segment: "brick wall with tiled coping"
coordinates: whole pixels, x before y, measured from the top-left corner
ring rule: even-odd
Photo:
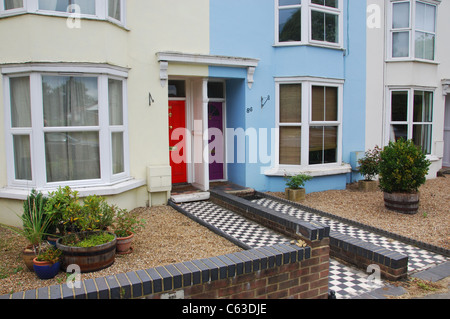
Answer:
[[[330,231],[329,227],[316,222],[308,222],[300,221],[296,218],[276,211],[231,194],[220,191],[211,191],[211,201],[268,227],[284,234],[292,238],[296,238],[305,239],[310,244],[309,240],[315,238],[319,238],[324,235],[330,237],[330,255],[334,257],[350,263],[362,269],[367,269],[368,265],[377,264],[380,268],[380,273],[383,278],[394,281],[407,277],[407,272],[408,256],[392,251],[344,234],[334,231]],[[257,196],[270,198],[274,200],[284,201],[272,196],[267,195],[263,193],[255,192]],[[302,209],[308,211],[308,208],[301,206]]]
[[[260,298],[328,298],[329,241],[328,237],[320,241],[316,241],[313,247],[299,247],[295,245],[280,244],[268,247],[247,250],[221,256],[156,267],[150,269],[133,271],[94,279],[82,280],[80,288],[69,288],[66,284],[47,287],[0,296],[0,299],[128,299],[142,298],[157,299],[165,296],[178,295],[186,299],[195,298],[207,299],[212,298],[237,298],[241,299]]]

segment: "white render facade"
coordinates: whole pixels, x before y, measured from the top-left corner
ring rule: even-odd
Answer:
[[[447,130],[450,123],[450,91],[449,87],[450,79],[450,44],[447,33],[450,28],[450,2],[437,0],[367,0],[367,12],[368,16],[367,43],[366,150],[377,146],[385,146],[390,142],[401,137],[414,140],[416,144],[421,147],[431,162],[428,178],[434,178],[441,167],[450,165],[450,136]]]

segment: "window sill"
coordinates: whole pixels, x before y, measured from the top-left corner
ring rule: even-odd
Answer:
[[[72,187],[72,190],[77,191],[80,197],[84,197],[90,195],[95,194],[99,196],[108,196],[117,195],[146,185],[146,181],[142,179],[130,179],[128,180],[109,185],[94,186],[84,187]],[[27,188],[11,187],[0,188],[0,198],[10,199],[17,200],[25,200],[31,191],[32,190]],[[37,189],[44,194],[49,194],[47,193],[57,190],[55,189],[43,189],[41,190]]]
[[[273,47],[277,48],[282,47],[296,47],[307,46],[323,48],[346,51],[345,50],[340,44],[334,44],[336,45],[325,43],[314,43],[294,42],[288,42],[284,43],[280,42],[281,43],[277,43],[273,44]]]
[[[407,62],[414,63],[421,63],[433,65],[439,65],[440,63],[440,62],[429,60],[419,59],[415,59],[405,58],[403,59],[388,59],[384,62],[389,63],[409,63]]]
[[[352,170],[350,164],[344,163],[342,165],[334,164],[329,165],[311,166],[303,168],[301,167],[277,167],[271,168],[265,171],[263,175],[270,176],[281,176],[297,174],[304,173],[314,177],[334,175],[350,173]]]

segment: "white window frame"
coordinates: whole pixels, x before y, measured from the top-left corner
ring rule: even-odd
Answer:
[[[343,7],[344,5],[343,0],[338,0],[338,9],[311,3],[311,0],[302,0],[301,5],[283,6],[279,6],[279,0],[274,0],[275,10],[275,38],[274,40],[275,46],[287,46],[310,45],[332,48],[338,49],[342,49],[343,45],[344,26],[343,19]],[[318,11],[338,15],[338,43],[314,40],[312,38],[312,31],[311,27],[312,23],[311,16],[313,11]],[[301,41],[279,42],[279,12],[280,8],[295,8],[297,7],[301,7]]]
[[[435,115],[436,88],[427,87],[407,86],[393,86],[387,88],[386,100],[386,110],[385,133],[384,142],[387,146],[391,140],[391,125],[407,125],[407,138],[408,140],[413,138],[413,129],[414,125],[431,125],[431,135],[432,133],[430,154],[426,154],[427,157],[431,157],[435,150],[433,141],[435,122],[434,123],[435,118],[434,113]],[[414,94],[416,91],[429,92],[433,94],[432,117],[432,122],[415,122],[413,117],[414,113]],[[407,119],[406,121],[392,121],[392,92],[404,92],[408,92]]]
[[[342,167],[342,130],[343,108],[343,90],[344,80],[336,79],[319,78],[311,77],[289,77],[285,78],[275,78],[275,94],[276,98],[275,107],[275,125],[277,133],[281,126],[301,126],[301,163],[298,165],[284,165],[279,163],[279,133],[275,140],[275,159],[274,168],[264,173],[267,175],[280,175],[281,172],[318,172],[322,171],[322,173],[313,173],[313,175],[327,175],[327,172],[331,173],[338,171],[333,169]],[[336,161],[335,163],[317,164],[309,165],[309,132],[311,126],[338,126]],[[311,108],[312,98],[312,86],[336,87],[338,90],[338,121],[312,121],[312,112]],[[302,84],[302,124],[294,123],[284,123],[280,125],[280,85],[285,84]]]
[[[3,80],[5,125],[6,131],[5,137],[7,164],[7,178],[9,187],[45,189],[52,189],[63,184],[73,187],[106,186],[130,179],[130,167],[128,137],[127,84],[128,70],[102,65],[57,66],[44,64],[33,64],[28,66],[14,65],[2,68]],[[59,132],[63,128],[44,127],[43,120],[42,89],[42,75],[58,76],[97,77],[98,82],[99,124],[95,127],[72,127],[65,131],[99,131],[100,179],[54,182],[47,182],[46,170],[44,134],[48,132]],[[30,89],[32,128],[11,128],[11,105],[9,79],[15,77],[30,76]],[[18,134],[22,133],[30,135],[30,146],[32,177],[32,181],[20,180],[15,179],[15,165],[13,147],[13,133]],[[115,126],[109,125],[108,82],[109,78],[123,81],[122,91],[123,103],[123,125]],[[113,174],[112,167],[112,132],[124,132],[124,172]]]
[[[392,0],[388,3],[389,7],[388,12],[387,36],[388,42],[386,46],[387,50],[387,61],[418,61],[432,63],[436,63],[436,51],[437,31],[438,24],[437,26],[438,13],[440,1],[434,0]],[[425,33],[430,33],[434,34],[435,38],[434,51],[434,57],[432,60],[420,58],[416,58],[415,45],[415,40],[416,32],[424,32],[416,29],[416,4],[418,1],[427,5],[432,5],[436,7],[435,16],[435,32],[433,33],[428,31]],[[409,28],[393,29],[393,8],[396,3],[410,3],[409,22]],[[393,33],[402,31],[409,32],[409,50],[408,57],[393,57]]]
[[[126,0],[120,0],[121,10],[121,19],[120,21],[109,16],[108,11],[108,0],[95,0],[95,14],[78,14],[76,15],[68,12],[54,11],[39,9],[39,0],[23,0],[24,4],[23,8],[9,10],[5,10],[3,0],[0,0],[0,18],[5,17],[21,14],[28,13],[61,17],[74,18],[88,19],[99,20],[105,20],[124,27],[126,26]]]

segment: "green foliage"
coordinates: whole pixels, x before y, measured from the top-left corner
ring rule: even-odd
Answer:
[[[380,152],[383,150],[377,146],[375,146],[375,148],[371,150],[366,151],[365,154],[364,158],[358,160],[359,166],[360,164],[359,171],[365,178],[365,180],[369,181],[374,180],[375,176],[379,174]]]
[[[112,225],[113,221],[116,211],[116,207],[108,205],[105,198],[100,196],[94,195],[90,195],[84,199],[80,214],[82,218],[78,219],[78,224],[81,230],[84,231],[105,230],[107,227]]]
[[[90,234],[82,233],[76,233],[68,235],[63,237],[62,244],[67,246],[78,247],[92,247],[100,245],[105,244],[112,241],[115,237],[111,234],[107,232],[96,232],[94,233],[88,233]]]
[[[39,253],[36,259],[38,261],[45,261],[53,263],[53,264],[57,262],[60,258],[62,254],[62,251],[56,248],[52,247],[46,249]]]
[[[55,226],[59,229],[62,234],[69,231],[79,231],[79,223],[81,208],[77,191],[72,191],[70,186],[63,187],[65,188],[60,187],[55,191],[50,193],[45,208],[50,215]]]
[[[380,177],[379,182],[381,190],[388,193],[398,192],[411,193],[417,192],[420,186],[425,183],[430,163],[426,158],[425,154],[410,140],[399,139],[395,142],[390,142],[380,154],[381,162],[380,160],[379,171]]]
[[[286,186],[292,189],[298,189],[303,187],[305,183],[306,182],[312,179],[313,178],[309,175],[305,174],[296,174],[298,175],[289,176],[285,176],[286,182]]]
[[[114,227],[114,233],[119,237],[125,237],[129,236],[129,233],[134,233],[141,228],[145,226],[145,219],[138,219],[133,213],[128,211],[124,209],[120,209],[117,213],[113,227]]]

